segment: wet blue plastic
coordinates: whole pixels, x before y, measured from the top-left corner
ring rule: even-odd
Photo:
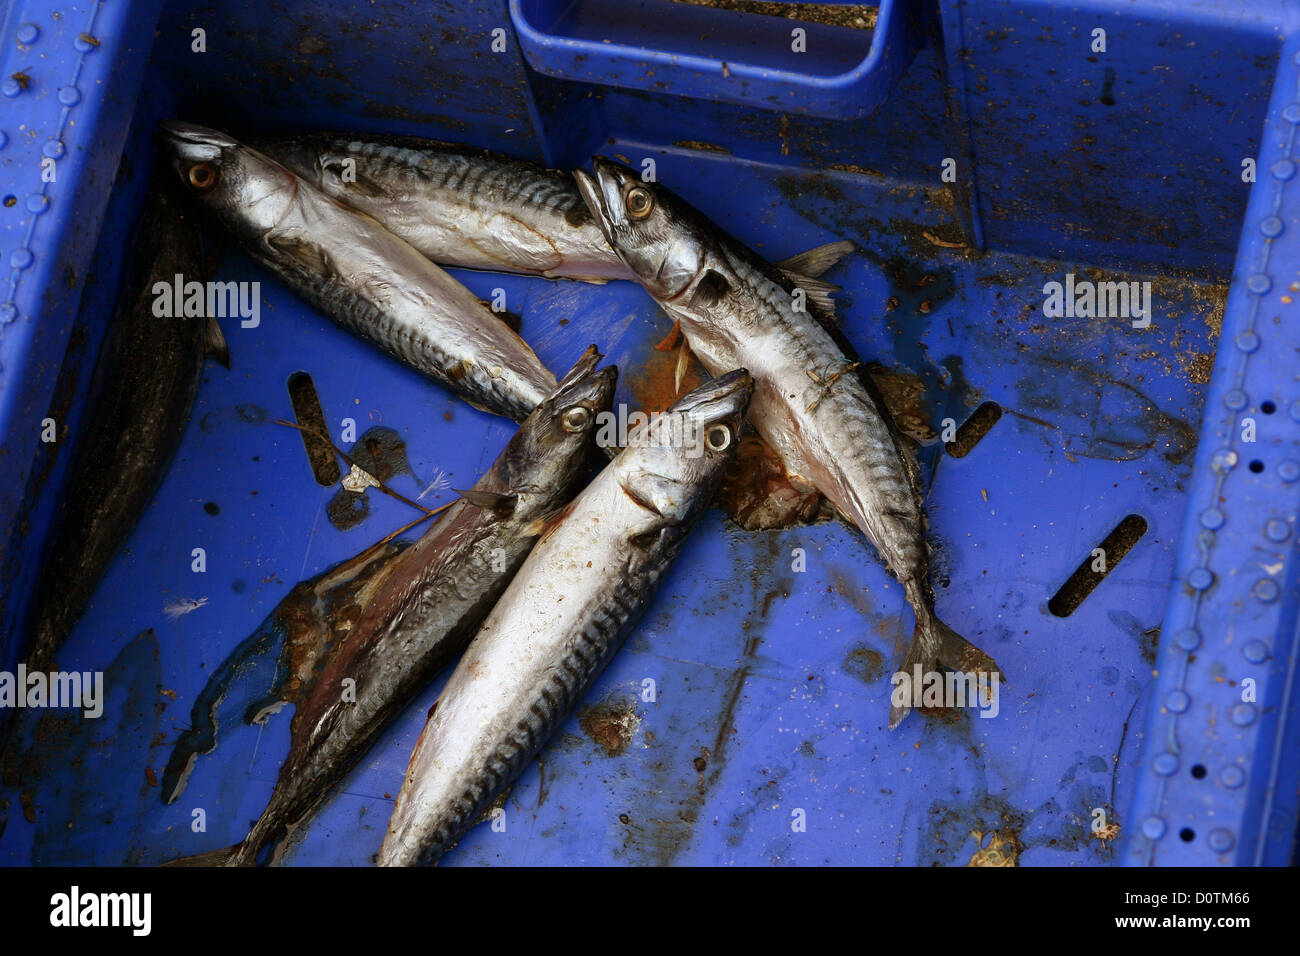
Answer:
[[[232,129],[310,125],[435,136],[570,168],[597,152],[656,161],[658,178],[771,259],[846,235],[864,248],[835,270],[846,333],[862,355],[919,379],[921,414],[936,428],[994,400],[1005,414],[965,458],[925,450],[937,609],[948,623],[994,655],[1008,674],[996,720],[970,712],[886,727],[890,673],[912,628],[900,590],[863,539],[838,521],[762,534],[739,531],[715,509],[703,520],[622,653],[506,801],[506,829],[475,828],[444,863],[968,863],[990,831],[1015,832],[1022,865],[1286,862],[1294,845],[1296,809],[1296,529],[1300,428],[1291,302],[1295,189],[1280,163],[1295,145],[1298,24],[1292,6],[945,3],[935,14],[938,30],[879,108],[854,123],[721,102],[703,85],[687,97],[559,79],[530,69],[505,0],[468,13],[454,3],[194,5],[178,0],[163,9],[134,4],[131,31],[158,32],[137,100],[113,98],[94,115],[121,123],[123,166],[72,180],[108,209],[41,221],[18,296],[61,296],[29,323],[2,329],[6,459],[28,528],[6,547],[6,622],[19,613],[67,456],[30,458],[47,407],[75,311],[84,330],[78,370],[101,337],[152,161],[149,131],[165,115]],[[153,783],[208,676],[297,583],[411,520],[410,509],[370,491],[370,516],[350,532],[332,528],[297,434],[271,421],[292,415],[286,380],[308,370],[337,438],[344,418],[400,431],[415,474],[393,478],[395,489],[415,496],[441,468],[457,488],[486,468],[510,434],[508,422],[476,412],[332,326],[230,249],[214,278],[263,282],[262,327],[226,326],[234,369],[208,368],[191,425],[167,479],[60,658],[60,667],[105,670],[109,695],[101,721],[58,716],[39,751],[49,769],[25,809],[10,792],[2,861],[151,863],[236,842],[265,803],[287,746],[289,713],[227,734],[198,765],[180,802],[164,808]],[[652,350],[669,326],[640,289],[457,273],[481,297],[501,287],[542,359],[560,372],[594,341],[623,369],[618,399],[636,407],[671,370],[673,356]],[[419,698],[296,841],[291,862],[366,864],[378,849],[407,758],[441,681]],[[1101,278],[1154,281],[1152,325],[1043,316],[1043,284],[1091,269]],[[1125,514],[1145,517],[1148,531],[1072,616],[1055,618],[1046,602]],[[608,755],[583,727],[582,710],[603,703],[634,710],[639,723],[624,754]],[[40,174],[13,160],[26,114],[0,112],[5,195]],[[30,4],[5,12],[5,77],[28,62],[12,39],[23,22],[52,23]],[[1205,383],[1227,280],[1232,280],[1213,381]],[[162,608],[182,596],[208,603],[173,621]],[[1109,52],[1088,62],[1091,29],[1106,28]],[[1093,833],[1097,809],[1120,828],[1117,842]],[[21,229],[1,217],[7,264]],[[206,548],[207,574],[190,572],[190,550]],[[17,329],[46,329],[44,345],[9,336]],[[1256,680],[1256,704],[1240,709],[1243,679]],[[58,283],[67,263],[81,288],[81,299]],[[208,53],[191,53],[192,29],[206,29]],[[1230,472],[1213,470],[1222,447],[1238,456]],[[1243,183],[1241,159],[1255,158],[1259,182]],[[142,52],[114,54],[128,77]],[[1244,415],[1256,419],[1256,442],[1242,443]],[[963,225],[986,252],[962,251]],[[507,51],[490,51],[496,28],[507,30]],[[92,58],[117,49],[105,34]],[[955,159],[951,192],[940,174]]]
[[[872,113],[889,94],[920,45],[921,22],[907,5],[885,0],[880,5],[873,30],[818,24],[792,24],[776,18],[701,6],[688,6],[668,0],[640,0],[619,4],[554,0],[510,0],[510,17],[529,66],[548,76],[585,83],[725,101],[767,110],[780,110],[841,119],[859,119]]]

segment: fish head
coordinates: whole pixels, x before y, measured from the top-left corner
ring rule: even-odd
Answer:
[[[748,370],[737,369],[711,380],[678,399],[672,406],[629,435],[627,446],[616,462],[623,492],[646,511],[652,530],[665,525],[683,526],[708,504],[726,466],[733,460],[754,385]]]
[[[167,153],[185,189],[215,211],[224,223],[244,239],[258,239],[282,220],[297,194],[297,178],[278,163],[222,132],[194,124],[166,120],[159,123],[156,139]]]
[[[656,183],[647,183],[631,168],[601,157],[594,157],[592,175],[580,169],[574,172],[579,190],[610,246],[655,298],[668,301],[686,292],[705,267],[713,251],[713,241],[693,210],[669,191]]]
[[[603,418],[609,414],[617,378],[617,366],[597,367],[602,357],[593,344],[583,355],[552,392],[524,421],[499,460],[501,472],[497,477],[501,487],[518,496],[519,507],[542,513],[566,504],[577,490],[577,485],[587,470]]]

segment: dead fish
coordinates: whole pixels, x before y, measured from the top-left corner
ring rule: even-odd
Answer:
[[[579,188],[610,243],[682,331],[702,363],[714,374],[740,366],[751,369],[757,383],[749,420],[781,459],[790,476],[815,488],[869,539],[903,587],[917,623],[900,670],[911,676],[915,665],[930,673],[940,662],[959,670],[1001,674],[993,660],[942,623],[935,615],[917,465],[869,378],[861,375],[833,333],[833,305],[822,287],[779,271],[662,186],[644,183],[631,169],[602,158],[593,159],[594,175],[576,171]],[[810,254],[800,271],[817,276],[839,257],[830,246]],[[895,728],[912,707],[910,680],[891,704],[890,726]]]
[[[379,857],[380,865],[425,865],[433,863],[521,773],[616,653],[701,511],[708,504],[733,453],[753,384],[747,371],[735,370],[680,398],[665,415],[635,429],[626,447],[561,515],[534,548],[465,653],[434,708],[416,746]],[[676,434],[699,436],[699,442],[673,439]]]
[[[414,138],[307,132],[248,137],[250,143],[326,194],[370,216],[432,260],[442,265],[598,282],[635,278],[611,249],[572,182],[572,177],[527,163],[453,145]]]
[[[526,162],[452,144],[410,137],[324,132],[298,132],[249,136],[247,142],[336,200],[371,217],[439,265],[602,283],[611,279],[636,281],[636,276],[610,247],[570,176]],[[781,265],[798,266],[797,258]]]
[[[229,353],[219,325],[214,319],[158,318],[153,311],[155,282],[171,283],[177,274],[198,278],[202,271],[202,246],[198,221],[169,176],[159,175],[151,182],[124,285],[95,369],[62,495],[55,513],[29,620],[26,666],[31,672],[52,670],[57,652],[82,615],[108,567],[139,520],[166,473],[189,420],[199,388],[205,357],[211,356],[229,368]],[[17,779],[12,752],[5,761],[7,780]]]
[[[311,813],[418,692],[465,647],[541,533],[545,522],[574,496],[587,472],[600,414],[610,408],[616,375],[614,367],[596,370],[601,357],[593,346],[546,400],[526,420],[487,473],[386,570],[335,647],[315,665],[292,722],[290,750],[267,808],[242,843],[227,850],[224,857],[209,852],[198,861],[203,864],[249,865]]]
[[[525,342],[469,290],[369,216],[343,205],[268,157],[222,133],[192,124],[164,121],[159,136],[186,188],[209,208],[254,259],[331,319],[464,398],[476,407],[521,421],[557,387],[555,378]]]

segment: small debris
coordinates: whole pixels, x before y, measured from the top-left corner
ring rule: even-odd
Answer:
[[[166,616],[173,621],[206,605],[209,601],[205,596],[198,599],[182,598],[164,606],[163,611]]]
[[[380,482],[356,464],[352,464],[349,474],[342,479],[342,486],[345,490],[355,493],[362,493],[369,487],[379,487]]]

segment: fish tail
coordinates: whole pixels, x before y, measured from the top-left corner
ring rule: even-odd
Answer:
[[[245,861],[241,852],[245,844],[236,844],[231,846],[194,855],[182,857],[160,864],[165,867],[214,867],[252,865],[252,861]]]
[[[981,649],[968,641],[941,621],[935,617],[934,621],[940,641],[938,656],[939,662],[952,670],[963,673],[983,673],[996,676],[999,681],[1006,683],[1006,678],[993,658]]]
[[[906,582],[905,589],[916,616],[916,624],[911,642],[905,655],[891,696],[890,729],[895,729],[919,701],[912,700],[915,688],[914,671],[919,664],[922,679],[941,665],[953,671],[966,674],[981,673],[988,675],[990,680],[1007,681],[993,657],[971,643],[939,619],[919,582]]]
[[[889,729],[893,731],[920,701],[913,700],[914,683],[913,676],[918,666],[922,676],[937,669],[940,642],[936,635],[934,626],[937,622],[932,613],[927,614],[918,614],[912,638],[893,683],[889,721]]]

